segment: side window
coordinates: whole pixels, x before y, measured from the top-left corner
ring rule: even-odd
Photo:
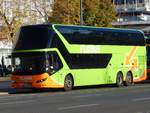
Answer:
[[[58,52],[49,52],[49,66],[50,70],[55,72],[56,71],[57,71],[63,67],[63,65],[57,53]]]
[[[82,27],[64,26],[57,26],[57,29],[61,32],[64,37],[68,42],[68,43],[73,44],[86,44],[103,45],[136,45],[144,45],[144,35],[143,37],[142,33],[136,31],[120,30],[111,29],[101,28],[96,28]]]

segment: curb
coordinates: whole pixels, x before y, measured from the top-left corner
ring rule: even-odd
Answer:
[[[8,95],[8,92],[0,92],[0,95]]]

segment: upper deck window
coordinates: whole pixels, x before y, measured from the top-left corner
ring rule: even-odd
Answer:
[[[134,30],[122,30],[118,29],[100,28],[83,27],[69,26],[56,26],[56,27],[64,37],[70,44],[86,44],[103,45],[118,45],[139,46],[143,46],[145,45],[145,41],[144,36],[141,32]]]
[[[51,38],[51,32],[50,27],[49,27],[45,25],[39,25],[35,26],[26,26],[21,28],[20,31],[18,38],[18,40],[16,44],[14,49],[17,50],[32,49],[41,49],[46,48],[50,46]]]

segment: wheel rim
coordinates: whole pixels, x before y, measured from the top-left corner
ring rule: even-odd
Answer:
[[[65,86],[68,88],[72,87],[72,81],[69,79],[68,78],[65,82]]]
[[[119,86],[123,86],[123,78],[121,74],[118,74],[117,81],[117,85]]]
[[[71,90],[73,86],[72,78],[69,76],[67,76],[65,80],[64,87],[66,91],[69,90]]]
[[[122,81],[123,83],[121,75],[118,79],[119,86],[120,85],[122,85]]]
[[[132,83],[132,77],[130,73],[128,73],[126,79],[126,85],[131,85]]]

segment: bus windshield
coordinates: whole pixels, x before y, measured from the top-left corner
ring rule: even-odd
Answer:
[[[14,50],[18,50],[31,49],[41,49],[45,48],[50,47],[51,39],[50,35],[52,34],[51,29],[50,31],[50,26],[46,25],[48,26],[44,25],[40,25],[42,26],[25,26],[21,28],[19,34],[17,42],[15,46]]]
[[[13,70],[13,74],[18,75],[32,75],[39,74],[47,72],[51,75],[53,73],[60,69],[62,66],[61,59],[60,61],[59,57],[56,52],[32,52],[30,53],[13,53],[12,58]]]
[[[14,67],[13,72],[13,74],[17,74],[15,75],[21,74],[25,75],[30,74],[39,74],[45,72],[45,69],[43,68],[45,59],[46,59],[46,57],[45,53],[22,53],[24,54],[18,53],[20,54],[16,53],[13,53],[12,55],[12,59],[13,69]]]

